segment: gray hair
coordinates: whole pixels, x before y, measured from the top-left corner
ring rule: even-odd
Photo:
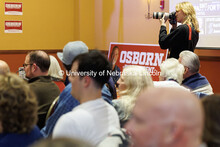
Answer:
[[[185,50],[187,51],[182,51],[179,56],[180,58],[180,60],[181,64],[182,64],[187,67],[188,67],[190,72],[193,73],[198,73],[199,71],[200,65],[200,61],[198,56],[194,53],[190,51]]]
[[[174,58],[168,58],[170,59],[166,59],[160,66],[161,72],[160,76],[164,77],[167,80],[171,79],[175,80],[180,84],[182,83],[184,70],[184,66],[181,64],[180,64],[178,60]]]

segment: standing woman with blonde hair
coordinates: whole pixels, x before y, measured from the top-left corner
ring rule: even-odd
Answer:
[[[151,76],[148,72],[146,68],[146,67],[139,66],[133,65],[129,65],[124,68],[120,78],[117,83],[118,83],[119,95],[119,99],[115,100],[113,100],[113,105],[118,113],[121,125],[123,128],[123,126],[129,119],[131,115],[131,111],[132,111],[135,104],[137,95],[145,88],[153,86],[153,82]]]
[[[175,17],[176,15],[176,21],[170,21],[170,22],[172,26],[171,30],[169,34],[167,34],[166,25],[166,21],[167,21],[164,16],[160,21],[161,25],[159,37],[159,42],[161,49],[165,49],[169,48],[170,53],[169,57],[172,57],[178,59],[179,57],[180,52],[184,50],[188,50],[194,52],[194,50],[198,41],[199,37],[199,26],[198,22],[196,18],[196,14],[195,10],[193,6],[190,2],[181,2],[176,5],[176,12]],[[181,23],[181,25],[177,26],[177,22]]]

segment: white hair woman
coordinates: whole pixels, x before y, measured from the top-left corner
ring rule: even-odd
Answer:
[[[131,112],[132,111],[135,104],[136,98],[139,93],[144,89],[148,87],[152,87],[153,86],[153,82],[151,77],[146,68],[141,66],[131,65],[129,66],[127,66],[124,68],[120,78],[117,83],[118,83],[119,95],[119,99],[115,100],[113,100],[113,104],[117,111],[118,112],[121,125],[122,127],[126,121],[130,118]]]
[[[48,75],[51,77],[52,81],[56,82],[55,83],[59,88],[61,92],[62,92],[65,87],[63,80],[62,82],[63,77],[61,68],[58,61],[57,60],[54,56],[50,55],[49,54],[50,60],[50,66],[48,71]]]
[[[160,81],[171,80],[175,81],[179,84],[181,84],[183,79],[184,67],[182,64],[180,64],[178,60],[174,58],[170,58],[166,60],[160,65],[161,72],[160,75]]]
[[[157,87],[175,87],[184,89],[190,91],[184,87],[179,85],[181,84],[183,80],[184,66],[181,64],[180,64],[178,60],[174,58],[168,58],[170,59],[166,59],[160,66],[161,74],[160,72],[159,82],[154,82],[154,86]]]

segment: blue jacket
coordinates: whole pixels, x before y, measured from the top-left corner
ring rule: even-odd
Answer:
[[[187,78],[182,81],[182,85],[186,86],[193,90],[196,89],[197,89],[204,86],[209,85],[209,83],[207,79],[205,79],[207,78],[198,73],[195,74]]]
[[[197,74],[191,75],[191,76],[187,78],[182,81],[182,85],[187,87],[191,89],[193,93],[194,93],[200,98],[204,97],[205,96],[213,93],[212,90],[211,86],[207,79],[199,73],[195,73]]]
[[[40,132],[39,128],[36,126],[35,126],[30,133],[17,134],[15,133],[4,133],[0,134],[0,147],[27,147],[43,137],[41,133]]]

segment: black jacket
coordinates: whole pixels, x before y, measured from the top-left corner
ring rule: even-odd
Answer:
[[[174,30],[172,28],[170,34],[167,35],[166,27],[165,26],[161,26],[159,37],[159,42],[161,49],[165,49],[169,48],[170,54],[170,58],[172,57],[178,59],[179,57],[180,52],[184,51],[182,50],[187,50],[194,51],[195,48],[199,38],[199,35],[192,26],[191,28],[192,32],[191,41],[189,41],[189,27],[186,24],[180,25]]]
[[[38,120],[37,124],[40,129],[44,127],[47,113],[50,107],[50,106],[56,97],[59,96],[60,92],[60,91],[57,85],[51,80],[50,76],[40,76],[32,78],[28,82],[29,84],[31,89],[36,96],[38,103]]]

